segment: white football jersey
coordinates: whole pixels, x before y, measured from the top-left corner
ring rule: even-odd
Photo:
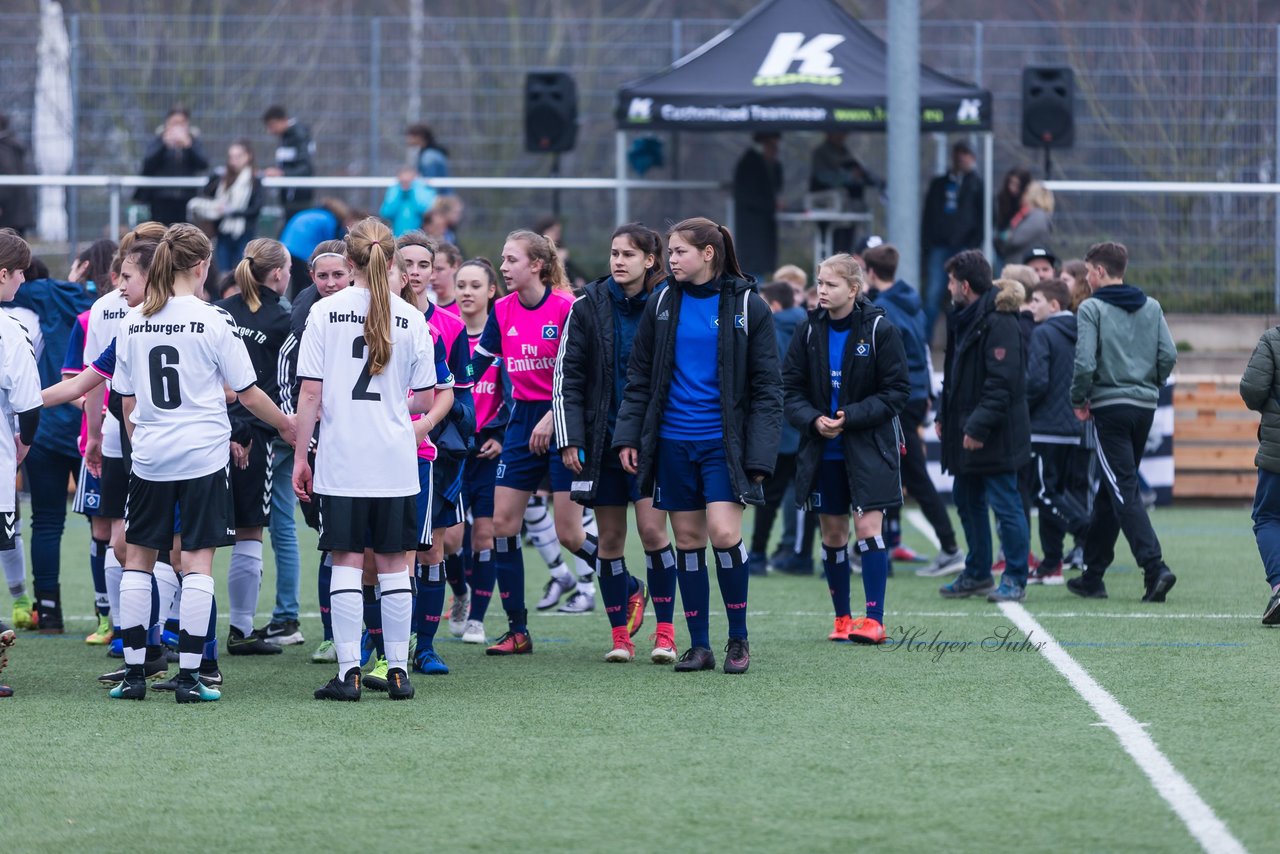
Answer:
[[[391,296],[392,357],[379,374],[371,376],[367,369],[369,355],[363,328],[370,301],[369,290],[353,286],[314,304],[309,314],[298,360],[298,379],[323,381],[320,430],[314,481],[316,494],[353,497],[389,497],[415,495],[419,492],[416,451],[406,392],[436,387],[433,343],[423,313],[395,295]]]
[[[225,468],[229,461],[230,427],[223,385],[239,393],[256,384],[256,375],[243,342],[235,335],[235,324],[229,314],[193,296],[172,297],[163,309],[147,318],[139,307],[131,310],[121,322],[116,338],[117,362],[112,384],[119,394],[134,397],[132,457],[133,473],[148,481],[175,481],[199,478]]]
[[[15,415],[41,406],[41,385],[33,349],[25,329],[5,313],[0,313],[0,512],[13,512],[16,508],[16,448],[14,440]]]
[[[131,311],[122,292],[117,290],[99,297],[91,307],[82,363],[87,366],[92,365],[115,337],[121,321]],[[102,426],[102,452],[105,457],[122,458],[123,452],[121,445],[119,421],[109,412],[104,412]],[[94,392],[90,397],[98,396]]]

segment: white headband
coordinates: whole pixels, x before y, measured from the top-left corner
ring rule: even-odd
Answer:
[[[311,260],[311,266],[314,267],[314,264],[325,257],[336,257],[344,260],[347,260],[346,256],[340,253],[326,252],[327,253],[322,253]]]

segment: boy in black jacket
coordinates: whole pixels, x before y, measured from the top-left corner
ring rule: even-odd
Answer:
[[[935,427],[942,446],[942,468],[954,474],[953,495],[965,532],[968,548],[965,570],[954,582],[939,589],[943,598],[987,597],[990,602],[1021,601],[1025,596],[1029,531],[1017,485],[1017,472],[1030,458],[1030,428],[1025,393],[1024,361],[1017,314],[1023,303],[1023,287],[1010,279],[992,284],[990,265],[979,250],[966,250],[947,261],[948,288],[954,307],[949,319],[942,399]],[[999,589],[992,578],[992,543],[988,506],[995,513],[1007,560]]]
[[[835,613],[835,627],[828,639],[878,645],[884,642],[883,612],[889,557],[882,531],[885,509],[902,505],[900,466],[903,443],[898,417],[912,392],[900,331],[885,319],[884,309],[859,298],[864,285],[863,267],[851,256],[844,254],[827,259],[819,268],[818,287],[820,308],[798,327],[788,350],[783,375],[785,417],[802,433],[797,462],[796,496],[819,515],[823,541],[824,564]],[[850,608],[849,519],[853,511],[866,603],[866,617],[853,621]]]
[[[1080,536],[1089,522],[1082,497],[1072,494],[1072,463],[1081,439],[1082,425],[1071,410],[1070,383],[1073,370],[1076,339],[1076,322],[1074,314],[1063,306],[1071,305],[1071,293],[1065,282],[1055,279],[1036,284],[1031,291],[1030,308],[1037,325],[1031,335],[1028,358],[1026,390],[1030,419],[1033,476],[1032,499],[1039,508],[1039,531],[1044,554],[1040,565],[1028,576],[1028,584],[1063,584],[1062,568],[1064,535],[1068,532]]]

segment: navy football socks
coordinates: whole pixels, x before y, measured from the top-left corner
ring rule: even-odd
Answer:
[[[605,607],[606,615],[612,628],[625,627],[627,622],[627,603],[634,581],[628,574],[624,558],[599,558],[597,566],[597,581]]]
[[[747,550],[741,539],[737,544],[726,550],[715,550],[717,565],[717,579],[726,609],[730,638],[747,639],[747,622],[746,615],[748,592]]]
[[[836,617],[851,616],[851,571],[847,547],[834,547],[823,545],[823,561],[830,594]]]
[[[672,548],[668,546],[662,549],[646,552],[647,581],[657,623],[672,623],[674,618],[675,598],[677,584],[676,573],[676,557]]]
[[[884,538],[880,536],[859,540],[857,546],[861,556],[863,585],[866,602],[866,617],[883,624],[884,606],[889,565],[889,556]]]
[[[710,648],[709,635],[709,582],[705,552],[705,548],[694,551],[677,550],[677,579],[690,637],[690,647]]]

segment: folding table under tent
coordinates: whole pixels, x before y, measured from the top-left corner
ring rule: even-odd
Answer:
[[[736,23],[663,71],[622,86],[617,93],[616,179],[625,183],[627,133],[634,130],[707,131],[737,130],[745,132],[802,130],[884,132],[887,128],[888,76],[888,45],[831,0],[767,0]],[[992,99],[989,91],[920,65],[921,132],[982,132],[985,222],[992,220]],[[629,221],[627,189],[624,183],[618,186],[615,215],[618,222]]]

